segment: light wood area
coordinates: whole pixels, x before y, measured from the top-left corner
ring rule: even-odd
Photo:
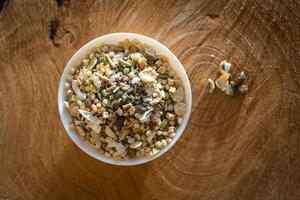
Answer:
[[[209,199],[213,200],[226,199],[272,199],[295,200],[300,198],[300,52],[300,2],[296,0],[276,0],[272,1],[260,0],[181,0],[177,1],[157,0],[134,1],[112,0],[101,1],[87,0],[33,0],[29,1],[15,0],[6,0],[0,13],[0,115],[0,199],[7,199],[160,199]],[[67,135],[60,120],[57,107],[57,95],[59,79],[68,60],[82,45],[99,36],[114,32],[135,32],[154,38],[172,50],[185,67],[192,86],[193,102],[191,117],[184,134],[175,146],[167,153],[158,159],[146,164],[130,167],[112,166],[93,159],[78,148]],[[243,96],[230,97],[219,91],[208,94],[207,78],[217,78],[217,66],[223,60],[228,60],[233,64],[234,70],[244,70],[248,78],[249,92]]]

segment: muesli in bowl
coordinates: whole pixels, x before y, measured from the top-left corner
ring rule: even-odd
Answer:
[[[106,158],[116,160],[128,160],[154,157],[169,146],[174,144],[174,140],[178,129],[180,128],[184,118],[190,109],[190,105],[187,105],[185,90],[182,81],[172,66],[170,66],[168,57],[155,51],[153,47],[136,39],[123,39],[116,43],[102,42],[93,47],[81,61],[80,64],[72,66],[67,75],[64,84],[64,110],[71,116],[70,125],[71,129],[94,149],[97,153],[105,156]]]

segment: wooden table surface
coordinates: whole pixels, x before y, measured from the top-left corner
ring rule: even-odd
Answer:
[[[42,0],[23,1],[19,0],[6,0],[0,13],[0,138],[0,199],[164,199],[282,199],[293,200],[300,199],[300,91],[300,4],[298,0],[267,1],[263,0],[215,0],[168,1],[154,0],[144,1]],[[57,93],[59,79],[68,60],[80,47],[95,37],[114,32],[135,32],[154,38],[170,48],[183,64],[191,81],[193,97],[193,103],[191,117],[184,135],[170,151],[158,159],[146,164],[130,167],[112,166],[93,159],[79,149],[67,135],[60,120],[57,108]],[[244,70],[248,76],[249,92],[244,96],[230,97],[218,91],[208,95],[207,78],[217,76],[217,66],[223,59],[232,62],[235,69]],[[215,54],[214,60],[209,56]]]

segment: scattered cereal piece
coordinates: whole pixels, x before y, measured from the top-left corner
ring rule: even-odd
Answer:
[[[210,89],[209,88],[209,93],[212,93],[215,89],[215,84],[213,80],[209,78],[208,81]]]

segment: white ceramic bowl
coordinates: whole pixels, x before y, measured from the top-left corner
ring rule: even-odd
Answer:
[[[166,47],[162,44],[155,40],[145,36],[133,33],[113,33],[111,34],[105,35],[97,38],[89,42],[78,50],[72,57],[67,64],[61,77],[59,85],[58,96],[58,106],[60,117],[65,128],[68,134],[75,144],[81,149],[89,155],[98,160],[108,163],[116,165],[135,165],[145,163],[150,161],[159,157],[168,151],[178,140],[181,136],[188,122],[190,116],[192,100],[190,83],[187,75],[182,65],[175,55]],[[183,119],[182,125],[176,130],[176,136],[173,140],[171,144],[169,144],[164,148],[160,152],[154,156],[150,157],[145,157],[127,160],[115,160],[111,158],[108,158],[101,154],[95,149],[89,145],[86,141],[75,133],[71,128],[71,117],[68,112],[64,108],[64,103],[65,99],[64,90],[64,86],[67,77],[72,67],[79,65],[81,61],[89,52],[92,48],[98,45],[103,42],[111,44],[115,44],[119,41],[126,39],[138,39],[141,43],[145,43],[151,46],[155,49],[158,54],[162,54],[168,57],[170,66],[172,66],[182,81],[185,93],[185,99],[187,106],[187,112]]]

